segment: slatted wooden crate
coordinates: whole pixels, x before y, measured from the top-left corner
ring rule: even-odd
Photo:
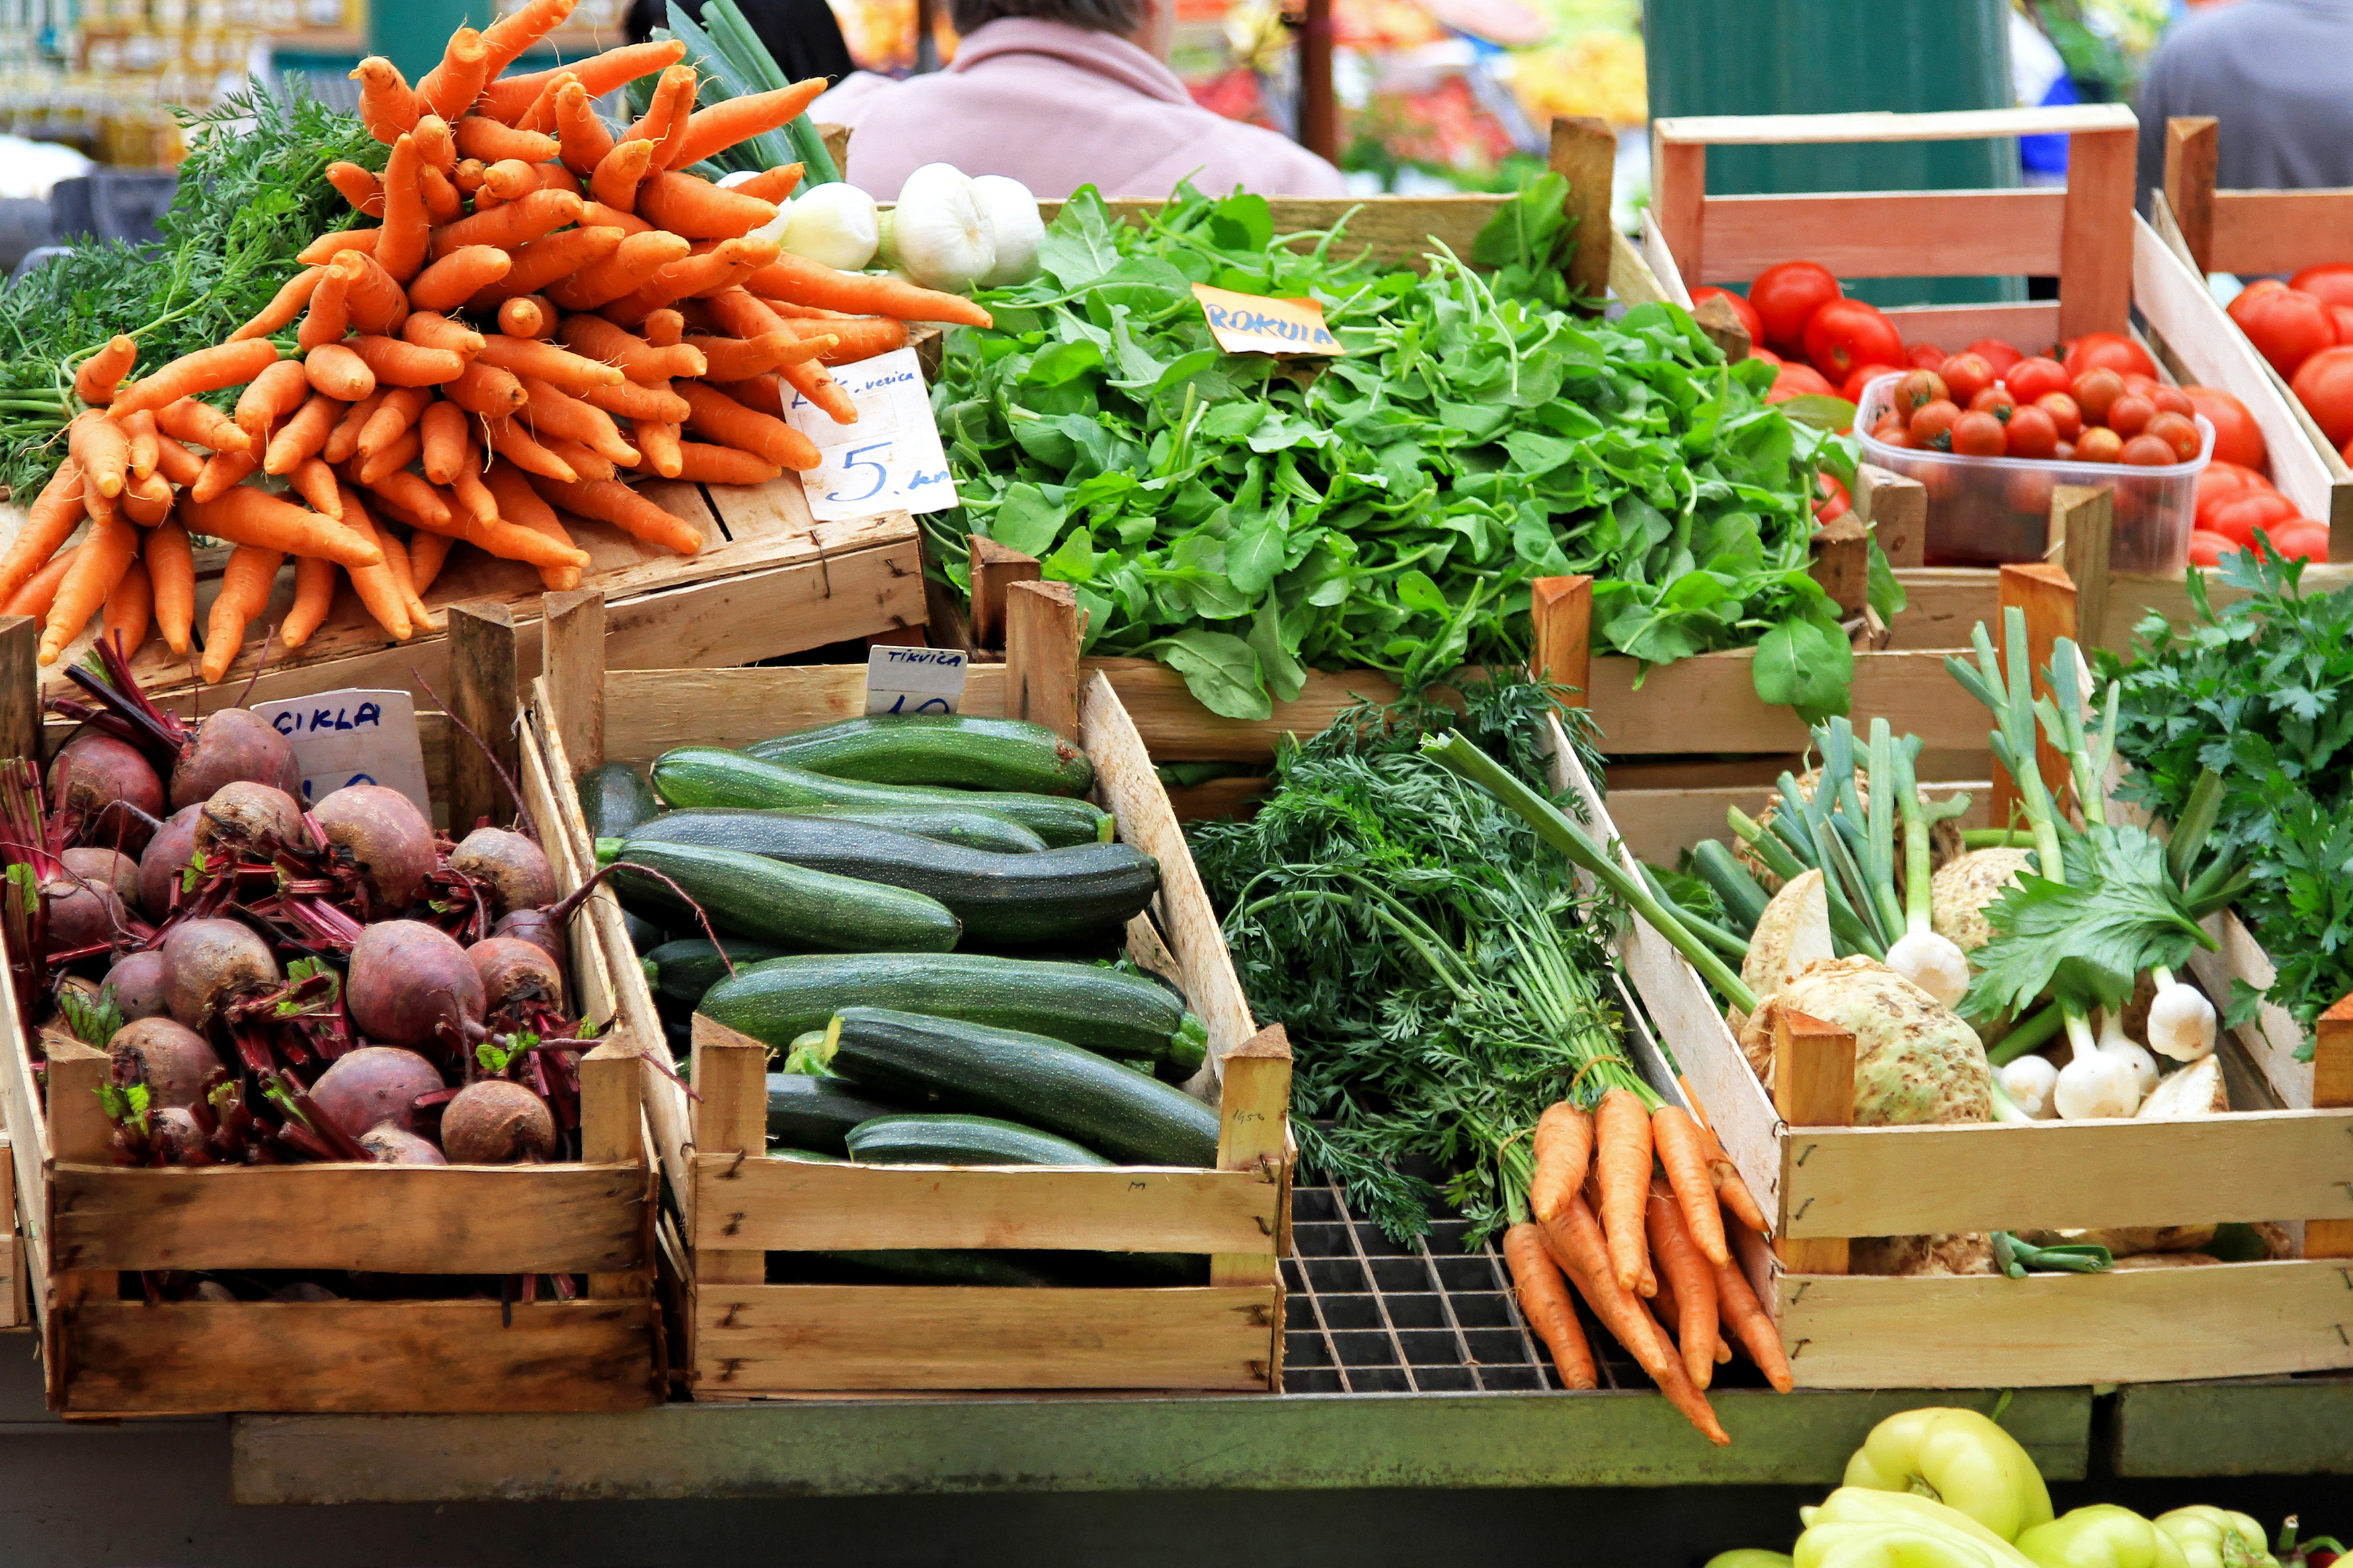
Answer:
[[[5,1115],[0,1115],[0,1330],[18,1330],[30,1326],[24,1279],[26,1256],[16,1215],[15,1163],[10,1141],[5,1131]]]
[[[109,1073],[106,1054],[54,1034],[42,1037],[47,1067],[39,1072],[0,965],[0,1018],[9,1036],[0,1072],[25,1230],[26,1274],[41,1319],[50,1406],[71,1415],[110,1416],[244,1411],[382,1413],[620,1410],[655,1404],[663,1390],[657,1308],[651,1298],[654,1185],[643,1125],[640,1046],[622,1019],[582,1062],[584,1163],[511,1167],[401,1167],[345,1164],[129,1169],[114,1166],[95,1091]],[[120,1271],[348,1269],[377,1275],[502,1276],[587,1273],[583,1299],[501,1302],[495,1293],[465,1299],[148,1303]],[[557,805],[535,749],[513,744],[512,635],[491,604],[455,617],[459,676],[451,688],[466,722],[504,746],[535,822],[553,824]],[[0,740],[36,732],[32,620],[0,622],[0,669],[17,675],[0,698]],[[571,922],[571,980],[584,1017],[609,1021],[617,1014],[615,979],[586,909]],[[449,765],[446,715],[424,715],[435,797],[457,795],[459,820],[472,821],[477,769]],[[551,830],[545,845],[561,889],[576,888],[585,863]]]
[[[1009,662],[973,667],[963,711],[1036,718],[1075,740],[1096,764],[1096,798],[1115,816],[1121,837],[1160,859],[1164,885],[1153,909],[1130,924],[1129,953],[1179,984],[1208,1028],[1212,1061],[1187,1089],[1221,1106],[1218,1168],[962,1168],[810,1164],[765,1159],[765,1047],[697,1017],[691,1115],[670,1090],[653,1119],[691,1247],[691,1386],[698,1400],[865,1390],[1060,1388],[1279,1388],[1282,1294],[1276,1263],[1287,1211],[1289,1049],[1280,1028],[1255,1028],[1213,913],[1135,729],[1106,679],[1077,679],[1075,606],[1066,586],[1017,588]],[[558,780],[607,759],[642,763],[680,743],[733,746],[863,711],[864,667],[807,667],[712,672],[604,670],[590,609],[564,612],[557,656],[534,690],[533,731]],[[765,1284],[769,1251],[1005,1247],[1210,1254],[1210,1284],[1198,1288],[1054,1289]],[[652,1003],[617,918],[603,928],[632,1030],[656,1038]],[[565,791],[565,828],[586,855],[588,830]]]

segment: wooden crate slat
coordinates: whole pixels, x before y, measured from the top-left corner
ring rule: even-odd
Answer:
[[[863,666],[793,667],[791,681],[779,680],[776,669],[612,670],[607,680],[606,760],[646,763],[694,733],[697,744],[735,748],[784,733],[863,714],[866,675]],[[978,714],[1003,713],[1003,664],[969,664],[963,711]]]
[[[1279,1184],[1259,1173],[1149,1167],[957,1169],[942,1166],[863,1166],[703,1154],[695,1157],[697,1245],[747,1250],[815,1251],[996,1247],[1202,1253],[1263,1250],[1278,1222]]]
[[[1468,193],[1383,199],[1271,197],[1268,201],[1274,230],[1278,236],[1327,228],[1345,217],[1347,226],[1345,240],[1368,250],[1373,259],[1384,265],[1423,266],[1430,237],[1443,241],[1460,256],[1467,258],[1476,235],[1510,197]],[[1159,214],[1165,204],[1156,200],[1113,199],[1104,204],[1112,219],[1137,225]],[[1048,198],[1038,203],[1040,218],[1050,226],[1065,204]]]
[[[494,1300],[292,1303],[130,1302],[87,1301],[69,1310],[76,1354],[67,1388],[67,1408],[82,1415],[168,1415],[234,1411],[378,1414],[626,1410],[657,1404],[656,1313],[650,1300],[500,1304]]]
[[[1798,258],[1816,262],[1841,279],[1917,275],[1925,266],[1939,275],[2009,274],[2057,275],[2066,192],[2053,187],[2009,190],[1882,192],[1711,196],[1704,203],[1702,278],[1704,283],[1749,282],[1768,267]]]
[[[1056,1289],[869,1286],[705,1286],[697,1292],[698,1397],[798,1391],[1008,1388],[1174,1388],[1263,1390],[1269,1379],[1270,1331],[1276,1331],[1274,1297],[1263,1289]]]
[[[2326,188],[2303,190],[2216,190],[2212,195],[2212,241],[2210,269],[2242,275],[2293,273],[2323,259],[2353,255],[2353,189]]]
[[[2226,1377],[2353,1367],[2353,1348],[2341,1331],[2353,1269],[2341,1261],[2316,1260],[2133,1269],[2101,1275],[2036,1273],[2018,1281],[2000,1275],[1933,1278],[1783,1275],[1777,1283],[1781,1330],[1800,1386],[1828,1388],[2045,1386]]]
[[[2315,1069],[2312,1061],[2298,1059],[2306,1039],[2306,1033],[2284,1009],[2267,1000],[2259,1005],[2257,1016],[2233,1032],[2285,1107],[2309,1110],[2315,1103]],[[2217,950],[2194,949],[2187,965],[2201,986],[2216,998],[2231,996],[2235,980],[2266,993],[2275,978],[2275,969],[2257,941],[2234,912],[2225,910],[2204,921],[2205,931],[2219,942]],[[2305,1217],[2302,1210],[2275,1213],[2274,1218]]]
[[[511,1167],[345,1165],[121,1168],[60,1164],[52,1174],[52,1262],[58,1269],[354,1269],[390,1273],[488,1274],[617,1271],[644,1265],[646,1180],[641,1167],[569,1164]]]
[[[1653,121],[1652,139],[1659,144],[1766,145],[1905,141],[1974,140],[2025,135],[2137,130],[2130,108],[2121,104],[2084,105],[1921,112],[1862,111],[1847,113],[1672,117]]]
[[[797,479],[795,483],[755,486],[712,485],[701,488],[728,535],[742,543],[811,533],[816,525],[803,489]]]
[[[2060,311],[2056,301],[2026,301],[2022,302],[1892,307],[1883,312],[1893,321],[1906,342],[1927,342],[1957,353],[1970,343],[1989,336],[2003,339],[2029,353],[2047,352],[2060,337]]]

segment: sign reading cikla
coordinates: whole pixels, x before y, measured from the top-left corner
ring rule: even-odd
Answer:
[[[252,710],[290,742],[301,777],[305,809],[330,793],[352,784],[373,784],[396,790],[429,816],[431,811],[412,695],[402,689],[342,689],[310,697],[253,704]]]
[[[844,425],[793,390],[785,406],[786,419],[818,448],[819,466],[799,476],[813,518],[819,522],[855,521],[893,511],[921,513],[951,508],[958,503],[917,357],[913,349],[901,349],[832,369],[832,377],[849,400],[858,417]]]
[[[1191,289],[1202,305],[1208,326],[1220,347],[1227,353],[1333,356],[1346,353],[1345,348],[1324,323],[1320,303],[1313,299],[1276,299],[1238,293],[1195,282]]]

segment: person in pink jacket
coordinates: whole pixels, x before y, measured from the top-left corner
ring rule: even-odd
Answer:
[[[1274,132],[1226,119],[1198,106],[1166,62],[1172,23],[1171,0],[950,0],[950,16],[961,37],[954,61],[940,71],[899,81],[854,73],[816,101],[813,120],[853,128],[845,177],[880,200],[894,200],[907,176],[921,164],[946,162],[969,175],[997,174],[1018,179],[1039,197],[1062,198],[1082,184],[1094,184],[1107,196],[1166,198],[1184,178],[1207,194],[1226,195],[1237,187],[1269,195],[1337,196],[1347,195],[1345,179],[1332,164]]]

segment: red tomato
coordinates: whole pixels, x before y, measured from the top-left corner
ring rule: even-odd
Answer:
[[[2071,380],[2063,366],[2050,359],[2038,356],[2020,360],[2001,372],[2001,380],[2021,403],[2034,403],[2048,393],[2067,391]]]
[[[1894,410],[1906,417],[1929,403],[1950,399],[1949,390],[1940,376],[1932,370],[1915,369],[1905,375],[1896,387],[1893,405]]]
[[[2252,489],[2269,489],[2269,482],[2246,468],[2221,459],[2214,459],[2199,473],[2195,481],[2195,515],[2198,526],[2205,528],[2212,512],[2226,501]]]
[[[2126,394],[2110,403],[2105,423],[2120,436],[2128,439],[2142,432],[2157,411],[2147,399],[2133,394]]]
[[[2143,434],[2126,439],[2118,459],[2127,466],[2156,467],[2170,467],[2177,461],[2172,447],[2159,437]]]
[[[1966,404],[1996,380],[1992,369],[1982,357],[1969,352],[1948,358],[1938,371],[1955,400]]]
[[[2090,426],[2104,423],[2112,405],[2126,392],[2121,375],[2112,370],[2094,369],[2073,378],[2070,394],[2080,408],[2083,419]]]
[[[2226,313],[2243,329],[2246,313],[2253,310],[2268,295],[2283,290],[2287,286],[2275,279],[2261,279],[2242,289],[2226,308]]]
[[[2327,307],[2332,325],[2337,335],[2337,342],[2341,344],[2353,343],[2353,307],[2328,301]]]
[[[2299,516],[2283,523],[2268,526],[2264,530],[2274,547],[2281,555],[2292,559],[2327,561],[2329,551],[2329,531],[2327,524]]]
[[[1914,412],[1907,424],[1907,431],[1915,442],[1924,447],[1936,446],[1941,448],[1949,448],[1949,439],[1945,439],[1962,411],[1949,400],[1938,400],[1924,405]]]
[[[2164,384],[2153,377],[2134,373],[2126,372],[2122,376],[2126,390],[2128,394],[2152,398]]]
[[[1842,482],[1830,473],[1819,473],[1817,477],[1820,494],[1813,509],[1817,522],[1829,523],[1846,514],[1852,509],[1848,492]]]
[[[1958,456],[2001,457],[2008,447],[2002,421],[1990,413],[1973,411],[1961,415],[1954,423],[1949,433],[1952,450]]]
[[[2096,463],[2115,463],[2120,461],[2124,441],[2116,432],[2104,426],[2085,426],[2075,442],[2074,459],[2079,462]]]
[[[2093,368],[2105,367],[2120,373],[2134,373],[2154,378],[2157,367],[2146,350],[2128,337],[2117,333],[2095,332],[2084,335],[2069,345],[2063,363],[2071,378],[2079,377]]]
[[[2211,568],[2221,565],[2221,556],[2242,548],[2238,542],[2221,534],[2200,529],[2190,532],[2189,542],[2189,564]]]
[[[2336,262],[2308,267],[2295,274],[2288,281],[2288,288],[2312,294],[2329,304],[2353,306],[2353,264]]]
[[[2195,405],[2183,390],[2179,387],[2158,385],[2144,393],[2158,413],[2173,413],[2188,416],[2195,412]]]
[[[2007,388],[1997,383],[1982,389],[1970,400],[1969,408],[1974,411],[1990,412],[2006,421],[2018,403]]]
[[[1883,426],[1873,432],[1874,437],[1883,445],[1900,449],[1917,449],[1920,445],[1899,422]]]
[[[1864,390],[1871,382],[1881,377],[1898,374],[1898,367],[1884,363],[1872,363],[1860,366],[1845,379],[1841,394],[1847,401],[1860,404]]]
[[[2288,289],[2267,294],[2241,318],[2242,330],[2250,342],[2283,376],[2293,377],[2306,359],[2337,343],[2337,331],[2326,305],[2316,297]]]
[[[1746,300],[1759,317],[1767,342],[1788,353],[1800,347],[1807,324],[1817,309],[1843,294],[1837,279],[1826,269],[1812,262],[1797,261],[1778,264],[1765,269],[1750,284]]]
[[[2076,447],[2073,442],[2062,440],[2055,447],[2052,455],[2054,459],[2061,462],[2073,461]]]
[[[1915,368],[1935,371],[1939,368],[1947,356],[1943,350],[1933,344],[1923,342],[1915,342],[1905,345],[1905,361]]]
[[[1766,395],[1767,403],[1776,403],[1801,395],[1837,396],[1837,389],[1811,367],[1793,362],[1785,362],[1779,366],[1774,384]]]
[[[2029,405],[2015,409],[2010,413],[2006,426],[2007,455],[2024,458],[2047,458],[2054,456],[2059,440],[2058,431],[2050,413],[2038,405]]]
[[[2195,459],[2202,447],[2203,438],[2191,419],[2180,413],[2165,412],[2158,414],[2147,422],[2143,434],[2164,440],[2175,453],[2177,461],[2188,462]]]
[[[2081,411],[2074,399],[2063,390],[2046,394],[2034,400],[2033,405],[2047,414],[2054,424],[2058,438],[2063,442],[2073,443],[2081,434],[2084,423]]]
[[[2215,429],[2214,462],[2239,465],[2250,469],[2262,468],[2267,458],[2263,434],[2244,404],[2229,392],[2217,388],[2192,386],[2180,389],[2195,414],[2203,416]]]
[[[1990,365],[1998,377],[2004,377],[2010,367],[2020,363],[2024,357],[2018,349],[2005,341],[1990,337],[1981,339],[1968,345],[1964,352],[1978,354]]]
[[[2255,530],[2285,521],[2299,515],[2296,505],[2274,490],[2249,490],[2218,506],[2200,525],[2242,545],[2249,543]]]
[[[1784,363],[1781,356],[1768,349],[1752,345],[1749,358],[1761,360],[1777,366]]]
[[[1902,357],[1903,347],[1899,331],[1880,310],[1864,301],[1839,298],[1822,304],[1809,320],[1802,333],[1807,358],[1826,375],[1843,380],[1860,367],[1875,363],[1892,363]]]
[[[1724,300],[1740,319],[1753,346],[1760,344],[1763,338],[1762,323],[1755,308],[1743,296],[1715,286],[1704,286],[1689,290],[1693,302],[1696,306],[1712,298]]]
[[[2292,390],[2333,446],[2341,447],[2353,439],[2353,347],[2327,348],[2311,356],[2292,378]]]

